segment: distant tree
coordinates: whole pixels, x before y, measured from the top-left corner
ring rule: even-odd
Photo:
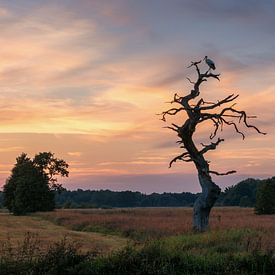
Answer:
[[[205,56],[205,61],[209,67],[203,73],[200,67],[202,60],[191,63],[190,67],[195,69],[197,76],[195,82],[188,78],[192,86],[189,93],[182,95],[175,94],[173,99],[170,103],[178,105],[162,113],[162,120],[166,121],[167,116],[172,116],[184,113],[181,119],[185,119],[178,125],[172,122],[172,125],[167,127],[175,132],[179,138],[178,143],[183,152],[171,160],[170,166],[177,161],[191,162],[195,165],[198,175],[199,182],[202,189],[202,193],[197,199],[194,205],[193,220],[193,228],[197,231],[204,231],[208,228],[210,211],[218,198],[222,189],[212,181],[211,175],[216,175],[220,176],[235,173],[236,171],[229,171],[222,174],[209,168],[209,162],[205,156],[210,150],[216,150],[219,144],[225,140],[219,137],[217,140],[208,144],[202,144],[200,149],[194,141],[194,135],[199,126],[203,124],[213,125],[213,130],[209,137],[211,141],[218,135],[218,131],[223,129],[224,126],[232,126],[234,130],[244,138],[244,136],[239,125],[242,121],[243,126],[254,129],[259,133],[264,134],[259,129],[248,122],[249,117],[245,111],[237,109],[234,102],[239,95],[231,94],[223,99],[216,102],[210,102],[201,98],[197,99],[200,94],[200,89],[202,84],[211,79],[215,79],[219,80],[219,74],[214,74],[211,70],[216,68],[213,62]]]
[[[3,188],[4,204],[8,209],[8,210],[16,215],[21,215],[32,212],[39,211],[49,211],[54,209],[55,205],[55,190],[58,189],[59,191],[62,186],[56,183],[56,178],[53,179],[52,175],[68,176],[67,165],[63,160],[56,159],[52,153],[43,152],[36,155],[33,160],[28,157],[27,154],[23,153],[16,159],[16,163],[11,172],[11,176],[7,180]]]
[[[3,192],[0,191],[0,208],[4,207],[3,206]]]
[[[218,206],[219,205],[228,206],[255,207],[256,199],[256,192],[257,188],[262,181],[258,179],[255,179],[249,178],[245,180],[244,180],[233,186],[229,187],[226,188],[217,201]]]
[[[275,214],[275,177],[273,177],[273,178],[265,180],[264,182],[259,185],[256,196],[256,200],[255,213],[260,214]]]
[[[239,206],[242,207],[247,207],[251,206],[251,201],[248,196],[242,196],[240,199],[240,201]]]
[[[93,190],[84,190],[78,189],[74,191],[66,190],[60,193],[61,194],[56,193],[55,199],[57,207],[72,208],[91,208],[107,206],[114,207],[163,207],[168,206],[172,207],[183,206],[192,206],[195,200],[198,196],[197,194],[187,193],[166,193],[160,194],[154,193],[149,195],[143,194],[139,192],[125,191],[117,191],[103,190],[97,191]]]

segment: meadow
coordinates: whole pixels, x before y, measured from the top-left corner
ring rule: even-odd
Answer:
[[[157,239],[165,237],[174,236],[185,234],[192,234],[192,208],[125,208],[121,209],[93,209],[57,210],[53,212],[39,213],[34,215],[48,220],[56,224],[61,225],[69,229],[87,232],[99,232],[103,233],[123,236],[140,242],[152,239]],[[212,210],[210,220],[210,229],[214,232],[235,229],[250,229],[263,233],[263,242],[265,241],[270,245],[275,245],[275,240],[273,237],[275,230],[275,215],[255,215],[253,208],[227,207],[219,207]]]
[[[1,212],[0,225],[1,256],[0,265],[0,274],[27,274],[275,274],[275,259],[274,255],[275,247],[274,235],[275,229],[275,215],[255,215],[252,208],[234,208],[215,208],[211,214],[210,231],[201,234],[192,232],[192,208],[144,208],[122,209],[94,209],[68,210],[62,209],[51,212],[38,213],[23,217],[17,217]]]
[[[15,247],[22,244],[26,238],[29,239],[35,240],[41,249],[45,250],[53,244],[65,238],[66,238],[68,242],[73,242],[80,248],[82,252],[95,251],[99,253],[106,253],[120,248],[127,243],[127,240],[118,236],[108,236],[98,233],[88,232],[90,233],[70,230],[62,226],[58,226],[51,222],[34,216],[16,216],[1,212],[0,215],[0,254],[3,246],[7,246],[7,243],[13,247]]]

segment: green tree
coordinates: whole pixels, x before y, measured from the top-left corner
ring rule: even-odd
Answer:
[[[23,153],[16,159],[16,163],[11,172],[11,176],[7,180],[4,186],[3,192],[4,196],[4,204],[8,209],[11,212],[17,215],[21,215],[32,212],[39,211],[49,211],[54,209],[55,205],[54,198],[55,200],[55,195],[54,191],[61,188],[61,184],[57,184],[57,179],[53,177],[58,175],[63,176],[68,176],[68,170],[67,172],[68,164],[63,160],[54,158],[54,154],[48,152],[44,152],[36,155],[33,160],[28,157],[27,154]]]
[[[41,152],[35,156],[33,160],[33,165],[42,173],[43,173],[46,178],[51,189],[51,190],[62,191],[63,189],[61,185],[57,183],[57,179],[56,176],[68,177],[69,173],[69,171],[67,170],[69,166],[64,160],[55,158],[53,153],[49,152]]]
[[[265,180],[258,188],[256,196],[256,201],[255,212],[258,214],[275,214],[275,177],[273,177],[273,178]]]

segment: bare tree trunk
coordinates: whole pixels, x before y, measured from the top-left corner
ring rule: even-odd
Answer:
[[[206,174],[199,174],[199,181],[202,188],[202,192],[198,198],[195,202],[193,212],[193,229],[200,232],[205,231],[208,229],[210,212],[213,206],[218,198],[221,191],[221,189],[212,181],[210,176]]]

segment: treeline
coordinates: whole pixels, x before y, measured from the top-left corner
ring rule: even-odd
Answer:
[[[61,194],[56,194],[56,203],[57,207],[72,208],[95,208],[99,207],[103,208],[120,207],[188,207],[192,206],[199,195],[199,193],[195,194],[187,192],[179,193],[161,193],[163,194],[154,193],[147,195],[139,192],[125,191],[120,192],[107,190],[94,191],[90,190],[83,190],[79,189],[75,191],[64,190]],[[256,196],[257,190],[260,184],[265,182],[265,180],[254,179],[250,178],[243,181],[233,186],[226,188],[224,192],[222,192],[216,204],[218,206],[231,206],[250,207],[254,207],[256,203]],[[275,181],[275,177],[270,180]]]
[[[3,192],[0,191],[0,208],[4,207],[3,206],[3,202],[4,198],[3,196]]]
[[[95,208],[99,207],[103,208],[120,207],[173,207],[188,206],[192,206],[198,195],[187,192],[179,193],[162,193],[164,194],[153,193],[149,195],[143,194],[139,192],[126,191],[116,192],[118,191],[102,190],[98,191],[86,190],[79,189],[75,191],[66,190],[59,194],[56,194],[56,207],[75,208]]]
[[[254,178],[249,178],[233,186],[229,187],[226,188],[224,192],[222,192],[219,198],[216,203],[216,205],[223,206],[231,206],[250,207],[254,207],[256,203],[256,199],[257,191],[260,185],[264,183],[267,180],[252,179]],[[275,181],[275,176],[271,179]]]
[[[124,207],[188,207],[192,206],[199,195],[199,193],[195,194],[187,192],[179,193],[161,193],[163,194],[154,193],[147,195],[139,192],[125,191],[119,191],[101,190],[99,191],[78,189],[74,191],[65,190],[60,193],[56,193],[55,198],[56,206],[59,208],[101,208]],[[222,192],[215,206],[230,206],[251,207],[255,207],[256,203],[257,189],[268,181],[275,183],[275,177],[272,178],[267,180],[251,179],[253,178],[247,179],[233,186],[226,188],[224,192]],[[3,193],[0,192],[0,206],[3,205]]]

